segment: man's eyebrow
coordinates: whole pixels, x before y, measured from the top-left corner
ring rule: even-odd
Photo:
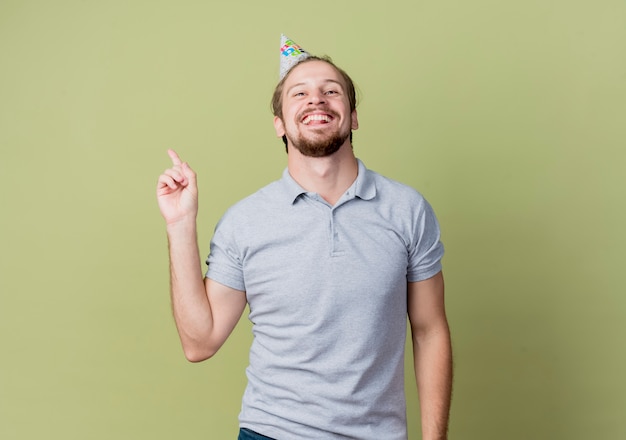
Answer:
[[[302,86],[306,85],[308,83],[306,82],[301,82],[293,85],[286,90],[286,93],[290,93],[292,89]],[[333,83],[339,85],[342,89],[343,91],[343,85],[340,81],[332,79],[328,79],[324,80],[324,83]]]

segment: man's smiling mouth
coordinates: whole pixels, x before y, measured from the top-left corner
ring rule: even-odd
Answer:
[[[305,116],[302,120],[303,125],[308,125],[312,123],[324,123],[322,124],[328,123],[332,121],[333,117],[327,114],[310,114]]]

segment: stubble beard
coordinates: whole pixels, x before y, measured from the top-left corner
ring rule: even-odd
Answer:
[[[324,128],[320,127],[320,131],[310,138],[305,137],[300,131],[293,135],[286,133],[287,138],[290,144],[302,154],[309,157],[326,157],[331,155],[338,151],[350,137],[350,132],[349,128],[344,134],[338,130],[332,133],[324,133]],[[330,112],[335,117],[339,116]],[[301,115],[298,117],[301,119]]]
[[[338,151],[341,147],[349,139],[349,134],[335,133],[325,138],[317,137],[311,140],[301,135],[294,139],[288,136],[288,139],[292,146],[305,156],[312,157],[326,157],[331,155]]]

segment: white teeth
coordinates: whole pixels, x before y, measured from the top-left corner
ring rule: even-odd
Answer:
[[[310,122],[315,121],[320,121],[327,122],[327,123],[331,121],[331,119],[328,115],[320,114],[313,114],[306,116],[303,120],[303,124],[308,125]]]

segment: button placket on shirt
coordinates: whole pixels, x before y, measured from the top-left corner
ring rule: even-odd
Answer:
[[[354,198],[353,192],[349,190],[342,197],[330,210],[330,219],[331,241],[332,244],[331,249],[331,256],[340,256],[345,253],[343,237],[341,225],[336,219],[336,212],[341,208],[348,202]]]
[[[330,255],[334,257],[343,255],[345,252],[342,241],[341,227],[336,220],[336,214],[337,210],[354,197],[351,191],[347,191],[342,197],[334,206],[332,206],[318,194],[310,192],[305,193],[307,198],[316,205],[324,210],[327,216],[329,236],[330,251]]]

